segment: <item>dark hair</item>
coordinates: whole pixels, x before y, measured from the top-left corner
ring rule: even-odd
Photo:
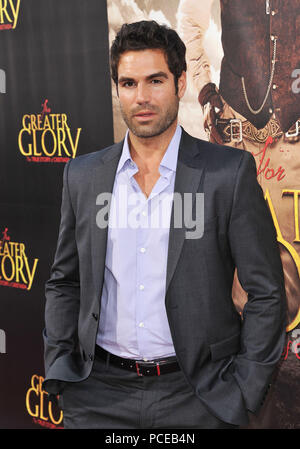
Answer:
[[[174,76],[175,85],[177,94],[178,86],[178,79],[187,68],[185,58],[186,48],[176,31],[164,25],[160,25],[154,21],[142,21],[123,25],[117,34],[112,44],[110,52],[111,64],[111,70],[112,78],[116,85],[118,84],[118,67],[121,55],[127,51],[136,51],[150,49],[160,49],[165,52],[167,63],[170,71]]]

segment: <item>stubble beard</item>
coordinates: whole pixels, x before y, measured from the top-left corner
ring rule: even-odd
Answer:
[[[179,102],[178,96],[176,97],[176,101],[170,105],[170,106],[166,111],[161,119],[151,125],[145,123],[134,125],[134,119],[131,114],[126,113],[120,104],[121,108],[121,112],[124,120],[126,124],[129,129],[136,137],[143,138],[148,138],[155,137],[162,134],[164,132],[174,123],[178,116]],[[157,108],[147,106],[145,107],[141,107],[140,110],[148,110],[154,112],[158,112]],[[134,114],[136,114],[140,111],[135,111]]]

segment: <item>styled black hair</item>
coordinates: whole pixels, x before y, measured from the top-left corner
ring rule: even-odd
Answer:
[[[175,30],[171,29],[164,25],[160,25],[154,21],[142,21],[123,25],[117,34],[112,44],[110,52],[111,72],[112,78],[117,87],[118,81],[118,67],[121,55],[127,51],[137,51],[151,49],[160,49],[164,51],[169,69],[174,76],[176,95],[178,90],[178,79],[187,68],[185,59],[186,49],[185,45]]]

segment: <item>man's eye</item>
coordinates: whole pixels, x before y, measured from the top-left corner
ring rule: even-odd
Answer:
[[[134,82],[130,81],[126,82],[123,84],[123,87],[133,87],[134,86]]]
[[[161,80],[157,79],[153,79],[151,82],[154,84],[160,84],[163,82]]]

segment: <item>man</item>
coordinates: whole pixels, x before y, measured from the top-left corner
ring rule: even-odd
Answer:
[[[300,1],[290,0],[220,0],[223,56],[220,71],[220,80],[219,89],[212,81],[210,56],[205,51],[204,42],[211,15],[211,9],[217,5],[213,0],[181,0],[179,14],[180,32],[187,47],[187,65],[197,91],[199,101],[204,111],[204,127],[208,132],[210,141],[242,149],[250,152],[254,155],[257,166],[257,178],[265,194],[269,194],[276,218],[281,257],[285,276],[285,284],[288,307],[288,330],[295,328],[300,321],[300,250],[298,234],[298,212],[293,206],[293,198],[299,184],[300,106],[299,95],[295,94],[293,73],[299,68],[300,48]],[[233,300],[240,311],[247,298],[236,277],[233,288]]]
[[[248,153],[211,144],[191,137],[177,125],[179,103],[186,89],[185,47],[176,32],[154,22],[144,21],[122,26],[111,48],[112,77],[116,85],[124,119],[129,129],[124,141],[101,151],[78,157],[67,164],[64,173],[64,184],[58,245],[50,278],[46,286],[46,327],[44,332],[46,374],[44,387],[50,394],[61,394],[65,428],[229,428],[247,424],[249,411],[255,413],[263,401],[275,367],[283,349],[285,312],[283,276],[273,223],[256,178],[254,159]],[[242,319],[236,311],[231,298],[231,290],[235,265],[248,296]],[[197,225],[203,217],[198,211],[200,194],[204,194],[204,233],[192,234],[190,223]],[[105,202],[106,193],[114,193],[109,208]],[[164,214],[154,221],[160,206]],[[167,226],[155,226],[162,219]],[[134,212],[136,195],[140,201]],[[175,201],[161,202],[171,196]],[[188,195],[194,201],[184,202]],[[109,227],[104,224],[109,214]],[[178,198],[183,198],[180,210]],[[124,200],[124,189],[129,196]],[[124,218],[130,218],[124,227]]]

